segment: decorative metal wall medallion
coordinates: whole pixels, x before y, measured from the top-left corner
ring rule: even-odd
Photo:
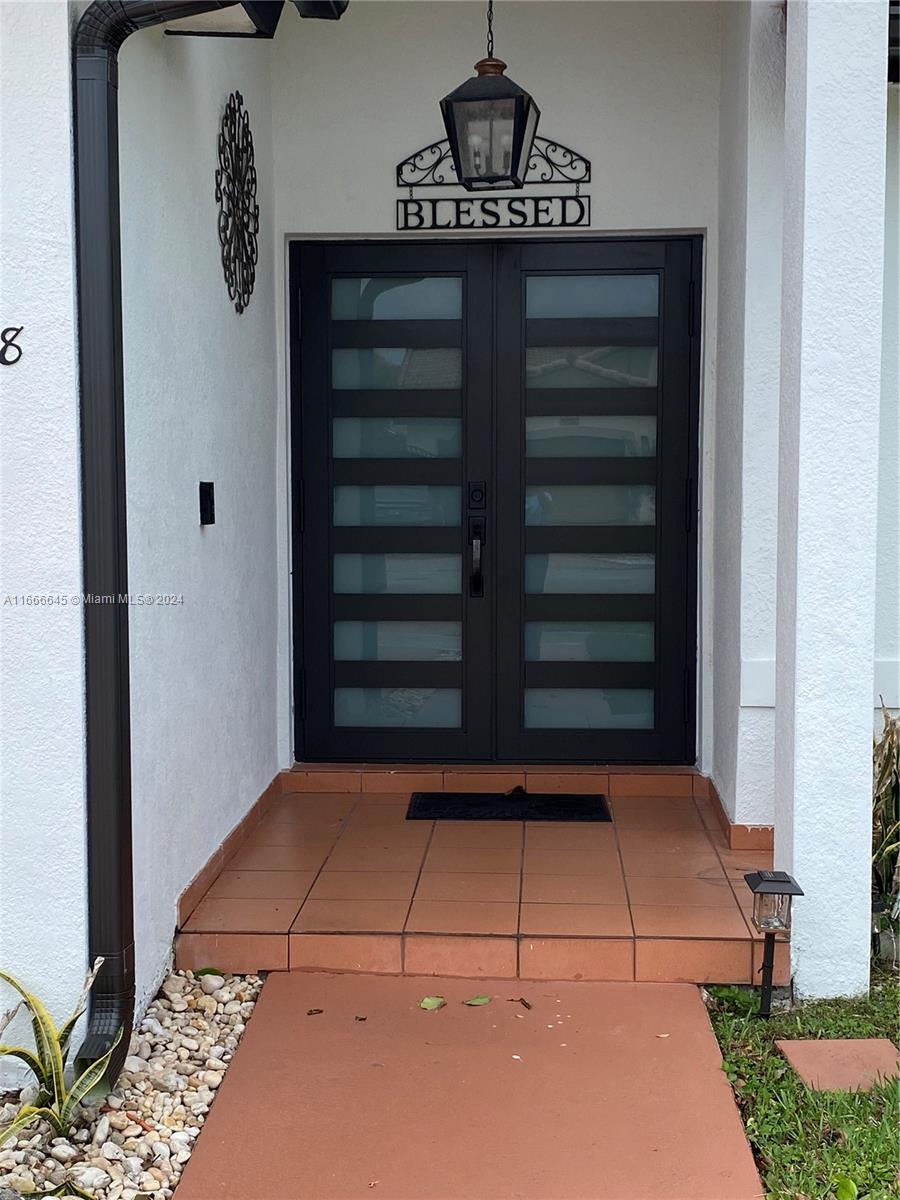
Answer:
[[[253,143],[248,114],[243,105],[243,97],[238,90],[229,96],[222,118],[218,139],[218,167],[215,174],[215,197],[219,206],[218,231],[224,276],[230,298],[239,314],[246,309],[253,291],[258,253],[259,207],[256,201],[257,185]]]

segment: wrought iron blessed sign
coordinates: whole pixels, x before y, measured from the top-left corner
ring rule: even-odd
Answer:
[[[591,180],[591,161],[561,143],[537,136],[533,148],[523,189],[539,185],[541,193],[529,195],[517,190],[513,194],[417,195],[416,189],[453,188],[459,183],[447,140],[434,143],[416,152],[397,165],[396,172],[397,187],[408,189],[408,196],[397,201],[396,222],[399,231],[427,231],[463,229],[576,227],[590,225],[590,196],[581,194],[581,186]],[[548,185],[569,185],[566,192],[547,193],[543,190]]]

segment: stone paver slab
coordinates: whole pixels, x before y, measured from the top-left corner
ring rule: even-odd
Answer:
[[[817,1091],[868,1090],[878,1081],[895,1077],[898,1073],[898,1050],[888,1038],[867,1039],[804,1039],[775,1041],[778,1048],[807,1086]]]

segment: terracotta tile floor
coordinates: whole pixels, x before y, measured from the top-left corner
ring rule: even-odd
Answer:
[[[177,939],[177,961],[184,968],[214,965],[230,970],[322,970],[569,979],[752,983],[760,964],[757,940],[749,923],[750,898],[743,872],[772,865],[769,852],[728,850],[709,800],[687,796],[612,796],[612,823],[582,824],[405,821],[409,794],[358,791],[283,794],[230,861],[188,918]],[[788,947],[779,947],[776,977],[786,978]]]
[[[270,975],[178,1189],[178,1200],[363,1200],[711,1200],[760,1200],[762,1190],[707,1015],[696,988],[677,984],[529,982],[476,979],[442,980],[438,988],[448,1004],[434,1013],[417,1007],[428,986],[422,979],[287,973]],[[494,995],[491,1004],[474,1009],[461,1003],[478,991]],[[522,996],[532,1007],[507,1002]]]

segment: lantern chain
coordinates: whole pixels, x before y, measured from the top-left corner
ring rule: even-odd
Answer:
[[[494,54],[493,16],[493,0],[488,0],[487,7],[487,58],[493,58]]]

